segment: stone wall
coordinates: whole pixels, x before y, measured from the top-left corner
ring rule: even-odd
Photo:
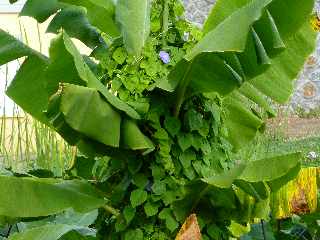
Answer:
[[[295,91],[291,100],[290,107],[293,109],[301,108],[307,111],[320,108],[320,37],[319,37],[316,51],[313,54],[308,60],[305,67],[298,78],[296,82],[296,86]],[[201,26],[209,13],[211,9],[214,4],[215,0],[183,0],[187,11],[186,15],[187,19],[198,24],[200,26]],[[320,0],[317,0],[316,7],[315,6],[316,11],[320,13]]]

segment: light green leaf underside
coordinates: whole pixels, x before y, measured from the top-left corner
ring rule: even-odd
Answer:
[[[46,216],[62,212],[67,209],[72,208],[78,212],[88,212],[104,205],[105,201],[104,199],[89,183],[76,180],[68,181],[49,179],[43,179],[21,178],[4,176],[0,176],[0,188],[2,189],[2,193],[0,197],[0,215],[14,217],[33,217]]]
[[[61,238],[64,235],[72,230],[77,227],[61,224],[51,224],[49,225],[44,225],[44,226],[31,229],[29,229],[21,233],[16,233],[9,237],[9,240],[57,240]]]
[[[259,182],[267,182],[274,181],[283,177],[290,173],[292,169],[296,168],[301,158],[301,153],[295,153],[282,156],[265,159],[250,162],[246,164],[242,164],[222,174],[213,176],[207,179],[203,179],[206,183],[222,188],[230,188],[234,181],[238,180],[242,180],[248,182],[254,183]]]
[[[236,151],[237,150],[246,145],[255,137],[257,131],[262,130],[264,125],[264,121],[262,120],[249,109],[244,105],[245,99],[241,99],[241,95],[239,96],[235,93],[230,96],[224,99],[225,121],[225,125],[228,130],[228,134],[227,138],[234,147]]]
[[[141,51],[145,44],[150,32],[150,9],[151,5],[150,0],[118,0],[116,8],[116,19],[120,25],[122,34],[127,51],[134,55],[140,55]]]

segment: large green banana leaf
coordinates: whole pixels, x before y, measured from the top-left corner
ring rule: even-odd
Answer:
[[[293,82],[303,65],[306,58],[314,49],[316,34],[309,23],[309,19],[312,12],[314,1],[308,0],[303,2],[296,0],[292,1],[286,0],[232,0],[228,1],[218,0],[204,27],[205,34],[203,38],[171,72],[166,82],[162,82],[159,87],[169,91],[176,91],[176,114],[186,98],[198,93],[215,91],[225,98],[233,98],[226,101],[227,119],[232,119],[229,123],[230,140],[237,149],[248,142],[262,126],[258,124],[256,115],[250,111],[239,111],[239,107],[246,108],[243,103],[234,98],[234,94],[241,95],[264,109],[272,115],[273,113],[269,103],[266,99],[268,97],[280,103],[285,103],[293,91]],[[235,106],[238,106],[239,120],[233,118]],[[248,137],[237,138],[246,132]]]
[[[56,128],[61,135],[71,144],[76,145],[84,138],[79,136],[81,135],[110,147],[119,147],[120,143],[125,148],[136,150],[153,148],[153,144],[139,129],[135,122],[128,118],[140,119],[139,114],[131,107],[117,98],[98,80],[72,42],[68,35],[65,33],[60,34],[52,43],[50,49],[50,60],[29,48],[22,43],[7,34],[6,32],[0,31],[0,40],[5,48],[0,49],[0,63],[8,62],[23,56],[29,56],[24,62],[7,91],[7,95],[20,105],[23,109],[39,120]],[[68,83],[73,85],[64,84],[64,91],[60,92],[61,96],[61,103],[53,116],[43,113],[47,110],[50,96],[57,92],[62,83]],[[125,113],[127,117],[121,116],[121,112]],[[60,112],[64,116],[61,122]]]
[[[0,185],[2,192],[0,199],[0,215],[15,217],[33,217],[46,216],[61,212],[70,208],[72,208],[78,212],[88,212],[102,206],[106,203],[105,199],[91,185],[86,182],[76,180],[68,181],[49,179],[25,178],[21,178],[9,176],[0,176]]]

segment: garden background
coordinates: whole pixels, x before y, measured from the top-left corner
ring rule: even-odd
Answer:
[[[296,83],[296,89],[290,103],[286,105],[274,105],[279,117],[268,121],[266,134],[258,136],[254,143],[255,147],[249,146],[231,158],[248,160],[265,158],[284,153],[302,151],[304,155],[303,163],[304,167],[313,166],[319,166],[320,160],[320,37],[317,49],[308,60]],[[4,167],[9,168],[16,172],[34,169],[47,169],[52,170],[55,176],[62,176],[64,170],[69,168],[72,160],[76,153],[75,148],[69,146],[55,133],[47,127],[34,120],[18,108],[10,99],[5,96],[5,91],[20,65],[19,60],[0,67],[0,112],[1,116],[0,123],[0,169]],[[4,0],[0,0],[0,28],[6,30],[35,49],[47,55],[47,50],[53,35],[45,34],[46,24],[39,25],[34,20],[25,17],[19,18],[17,14],[23,5],[23,1],[15,5],[10,5]],[[211,0],[184,0],[187,11],[187,18],[191,21],[197,23],[200,27],[215,1]],[[77,41],[78,46],[82,53],[88,53],[89,49]],[[320,1],[318,1],[314,11],[320,13]]]

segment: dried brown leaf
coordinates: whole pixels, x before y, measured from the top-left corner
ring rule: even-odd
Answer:
[[[182,226],[175,240],[201,240],[201,234],[199,225],[197,219],[196,214],[191,214],[186,220]]]

